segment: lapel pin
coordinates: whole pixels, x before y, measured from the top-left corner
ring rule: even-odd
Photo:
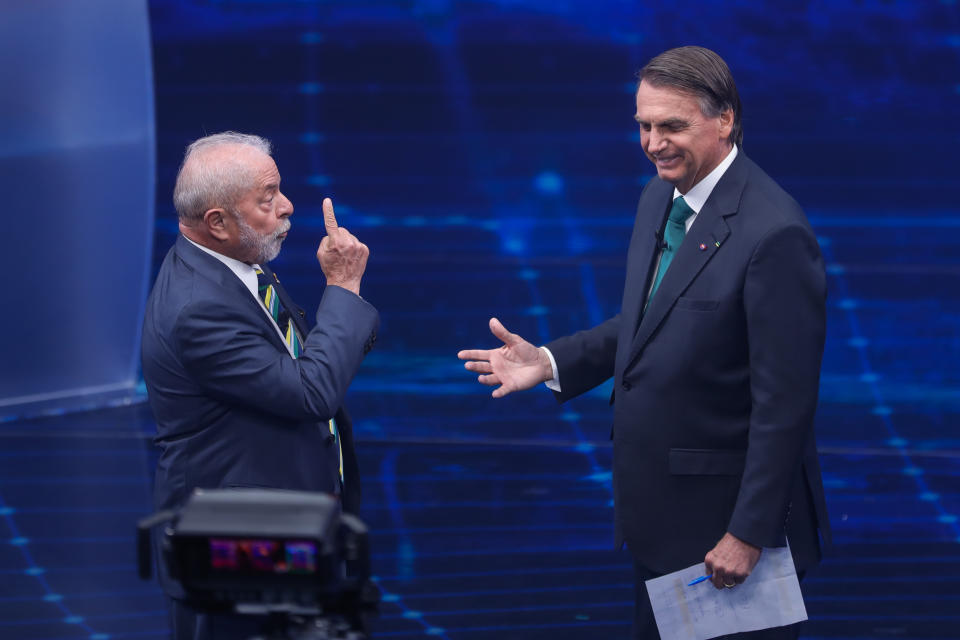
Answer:
[[[718,249],[720,247],[720,243],[721,242],[717,241],[716,240],[715,245]]]
[[[699,250],[701,251],[705,251],[707,249],[707,245],[703,243],[702,242],[699,246]]]

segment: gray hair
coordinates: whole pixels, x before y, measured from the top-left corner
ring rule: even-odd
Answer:
[[[723,111],[732,110],[734,118],[729,141],[741,146],[743,140],[742,117],[742,106],[734,80],[728,66],[720,56],[708,49],[696,46],[686,46],[668,50],[651,59],[638,74],[639,82],[647,81],[651,85],[658,87],[672,87],[694,96],[699,101],[701,112],[707,117],[718,117]]]
[[[251,147],[267,155],[271,155],[271,142],[259,136],[228,131],[200,138],[188,146],[177,176],[173,197],[174,205],[181,223],[191,226],[201,221],[205,212],[212,208],[222,207],[233,213],[233,209],[245,191],[251,187],[254,179],[249,169],[235,157],[231,157],[225,162],[209,162],[203,157],[213,149],[232,146],[244,146]]]

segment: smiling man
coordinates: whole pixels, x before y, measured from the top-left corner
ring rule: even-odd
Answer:
[[[643,581],[704,561],[715,588],[734,588],[748,579],[764,548],[789,544],[800,573],[820,560],[820,535],[830,538],[813,429],[825,332],[825,273],[816,239],[799,205],[742,152],[741,101],[726,63],[712,51],[698,47],[681,47],[656,56],[639,72],[635,115],[644,151],[658,171],[641,195],[627,259],[626,280],[620,313],[602,324],[537,348],[491,319],[491,331],[505,343],[499,349],[462,351],[459,356],[498,397],[545,382],[563,402],[614,378],[613,477],[617,547],[625,543],[633,556],[636,578],[635,638],[659,637]],[[750,638],[797,638],[798,625],[743,634]]]
[[[342,405],[347,388],[373,343],[378,322],[378,312],[358,295],[369,252],[367,247],[337,223],[331,200],[323,201],[326,234],[316,254],[327,285],[316,313],[316,325],[310,330],[305,313],[294,304],[266,263],[277,257],[291,225],[292,204],[280,190],[281,178],[266,139],[229,132],[203,138],[189,145],[173,191],[181,234],[162,264],[145,311],[142,350],[143,373],[157,427],[156,443],[161,451],[156,474],[155,504],[158,511],[180,507],[195,488],[251,487],[325,492],[339,496],[346,511],[356,511],[360,503],[359,479],[349,418]],[[161,562],[161,582],[171,598],[171,633],[176,640],[250,637],[262,632],[257,619],[202,615],[181,602],[184,594],[166,575]]]

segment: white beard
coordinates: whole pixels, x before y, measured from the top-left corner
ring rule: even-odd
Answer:
[[[270,234],[261,234],[254,229],[238,214],[234,213],[235,218],[240,230],[240,243],[244,250],[252,250],[255,254],[254,262],[258,264],[264,264],[273,260],[279,255],[283,239],[278,236],[289,231],[291,224],[288,219],[283,219],[276,230]]]

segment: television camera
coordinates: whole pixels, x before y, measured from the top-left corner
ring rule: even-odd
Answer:
[[[370,580],[370,563],[367,528],[358,518],[340,511],[339,502],[328,494],[294,491],[259,489],[197,489],[180,511],[163,511],[147,517],[138,522],[138,562],[141,579],[151,578],[152,548],[156,550],[168,576],[183,588],[186,603],[200,612],[264,616],[268,623],[267,638],[297,640],[360,639],[368,638],[368,619],[376,610],[380,592]]]

